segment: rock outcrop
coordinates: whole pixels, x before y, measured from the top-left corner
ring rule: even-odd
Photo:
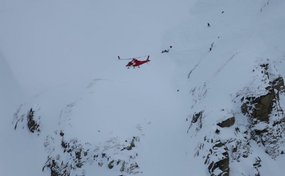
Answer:
[[[21,113],[22,107],[21,105],[14,115],[14,119],[13,124],[14,122],[14,128],[16,130],[20,124],[22,128],[25,129],[27,128],[29,132],[34,133],[38,135],[39,135],[41,130],[40,129],[40,116],[36,116],[35,114],[35,110],[32,108],[26,113]]]
[[[228,149],[226,145],[220,141],[217,141],[212,147],[211,149],[210,149],[204,164],[205,164],[208,166],[208,170],[210,174],[210,175],[223,176],[229,176],[230,171],[229,162],[229,156]]]
[[[38,127],[40,127],[39,123],[35,121],[34,116],[34,110],[31,108],[27,115],[27,124],[29,131],[33,133],[38,132],[40,132],[40,128]]]
[[[231,117],[217,124],[219,126],[223,128],[228,127],[230,127],[234,125],[235,121],[235,117]]]
[[[279,102],[279,94],[283,92],[284,92],[284,82],[282,77],[279,77],[269,82],[270,85],[265,89],[269,92],[266,94],[261,96],[255,97],[242,97],[241,101],[243,102],[241,109],[242,113],[248,116],[257,120],[262,121],[268,122],[273,108],[275,107],[278,108]]]
[[[95,165],[101,167],[105,167],[106,169],[115,170],[121,175],[140,173],[140,168],[136,160],[138,156],[137,147],[140,140],[139,136],[133,136],[127,139],[120,139],[117,137],[110,139],[103,144],[96,146],[87,142],[83,142],[76,138],[68,138],[64,131],[59,129],[59,130],[54,131],[54,134],[49,134],[41,133],[40,138],[44,137],[43,145],[48,159],[43,163],[42,172],[49,172],[50,176],[60,176],[85,175],[85,171],[86,165]],[[18,131],[19,127],[29,132],[38,134],[41,132],[39,123],[40,115],[40,108],[35,109],[30,108],[26,114],[28,106],[22,105],[14,115],[14,129]]]
[[[231,175],[231,164],[239,163],[245,160],[250,161],[252,165],[247,165],[250,171],[249,171],[244,175],[257,176],[263,175],[260,171],[260,167],[262,167],[262,162],[263,158],[256,153],[252,147],[257,145],[264,154],[269,156],[274,159],[280,155],[285,153],[285,116],[282,105],[280,101],[284,96],[285,89],[283,77],[275,74],[271,73],[271,64],[259,64],[254,71],[259,70],[257,78],[261,78],[257,88],[255,89],[251,87],[238,92],[233,102],[239,109],[233,109],[228,111],[232,116],[223,111],[218,113],[228,117],[221,121],[211,126],[211,129],[204,129],[204,123],[208,121],[203,115],[207,113],[207,109],[196,112],[193,113],[187,132],[195,136],[200,133],[205,134],[204,139],[196,148],[195,156],[205,158],[204,163],[208,170],[210,176],[227,176]],[[232,135],[227,134],[232,132]]]

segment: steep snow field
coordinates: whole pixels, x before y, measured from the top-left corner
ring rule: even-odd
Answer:
[[[39,0],[0,0],[0,77],[1,85],[0,89],[2,113],[0,129],[0,171],[6,175],[50,175],[49,170],[41,170],[47,160],[47,155],[55,155],[60,151],[56,146],[59,132],[64,130],[66,139],[76,138],[82,143],[97,147],[112,158],[138,162],[139,168],[135,174],[147,176],[158,175],[170,176],[209,175],[207,168],[204,164],[204,158],[194,157],[195,150],[202,138],[215,130],[213,125],[239,108],[232,102],[236,94],[247,86],[252,87],[258,86],[260,77],[252,71],[255,66],[268,60],[276,66],[276,75],[285,75],[284,65],[285,49],[284,37],[285,25],[285,15],[283,11],[285,4],[282,0],[257,0],[253,1],[229,0],[162,0],[156,1],[122,0],[118,1],[110,0]],[[38,135],[30,133],[22,123],[14,130],[17,108],[20,115],[28,112],[30,108],[34,109],[40,123],[41,131]],[[263,161],[261,171],[264,175],[280,175],[284,170],[281,163],[285,160],[284,155],[274,160],[262,153]],[[107,166],[99,167],[97,163],[84,165],[84,171],[74,171],[71,175],[120,175],[120,168],[110,170]],[[204,130],[199,133],[188,129],[190,116],[204,109],[208,120],[203,124]],[[125,67],[127,62],[116,59],[119,54],[122,58],[150,55],[151,62],[135,69]],[[233,163],[231,175],[238,176],[244,174],[253,175],[247,164],[249,159],[239,163]],[[139,154],[133,158],[128,158],[130,154],[117,149],[125,142],[135,137],[139,138],[134,151],[130,151],[131,155]],[[229,131],[221,135],[225,138],[235,135]],[[170,52],[162,54],[161,50],[168,49],[171,44]],[[257,146],[254,155],[259,156],[261,152]],[[242,125],[245,120],[241,119],[236,123]],[[283,108],[285,104],[284,97],[281,101]],[[127,176],[135,173],[122,173]]]
[[[42,132],[39,138],[22,136],[23,131],[18,131],[17,136],[13,135],[9,137],[14,143],[12,153],[5,154],[4,150],[9,150],[10,143],[6,144],[1,152],[10,162],[1,161],[1,171],[10,175],[43,175],[41,168],[46,161],[47,155],[42,146],[46,135],[53,135],[55,130],[62,129],[72,138],[78,138],[82,141],[98,145],[112,138],[124,139],[139,135],[141,139],[139,150],[139,163],[142,171],[149,175],[175,173],[183,167],[187,169],[185,162],[185,166],[177,165],[177,169],[160,169],[166,167],[171,168],[175,159],[183,160],[183,156],[171,151],[180,149],[183,141],[176,136],[184,135],[183,121],[186,115],[182,109],[185,105],[178,99],[175,85],[172,80],[175,70],[172,59],[159,52],[173,43],[161,43],[166,31],[179,24],[188,16],[188,3],[181,1],[174,2],[170,1],[157,2],[147,1],[76,1],[72,0],[56,1],[1,1],[1,47],[3,59],[7,61],[24,93],[25,100],[18,100],[19,105],[24,103],[23,111],[27,111],[31,107],[38,110],[38,114],[41,116]],[[143,66],[139,69],[125,69],[126,61],[117,61],[117,56],[128,57],[142,56],[150,54],[151,63]],[[11,114],[17,111],[17,107],[6,115],[5,128],[7,132],[13,130]],[[99,173],[93,168],[86,172],[90,175]],[[70,113],[64,111],[74,105]],[[8,138],[3,130],[2,136]],[[110,172],[104,169],[102,174]],[[12,90],[4,90],[5,93]]]

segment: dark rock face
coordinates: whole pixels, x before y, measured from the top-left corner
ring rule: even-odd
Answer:
[[[28,111],[27,120],[28,129],[31,130],[29,131],[33,133],[37,131],[38,132],[40,132],[39,125],[34,119],[34,112],[32,108],[31,108],[29,112]]]
[[[250,149],[250,142],[248,137],[246,133],[244,137],[245,138],[239,139],[232,138],[224,140],[218,138],[218,134],[216,137],[209,137],[205,136],[204,138],[204,142],[200,144],[197,148],[198,149],[196,153],[195,152],[195,156],[199,156],[201,152],[204,159],[205,158],[204,164],[208,167],[207,168],[210,176],[227,176],[231,175],[230,170],[230,163],[233,162],[241,162],[243,158],[248,158],[251,152]],[[256,167],[257,172],[258,171],[258,167]]]
[[[285,88],[284,87],[284,82],[282,77],[278,77],[269,84],[271,85],[267,87],[268,93],[264,95],[257,97],[243,97],[241,101],[245,102],[241,105],[241,110],[243,114],[260,121],[268,122],[272,110],[276,104],[277,103],[278,105],[279,98],[279,94],[280,92],[284,92]]]
[[[280,92],[284,93],[285,91],[284,81],[282,77],[279,77],[272,82],[273,89],[277,90],[279,94],[279,92]]]
[[[113,160],[109,162],[108,167],[110,169],[112,169],[114,166],[115,161]]]
[[[203,142],[202,139],[195,149],[195,157],[201,156],[204,160],[204,163],[208,170],[210,176],[227,176],[231,175],[230,171],[231,163],[236,163],[243,162],[246,157],[249,162],[247,171],[240,171],[241,175],[253,175],[258,176],[262,175],[261,171],[263,157],[257,153],[254,147],[259,147],[260,152],[267,154],[270,158],[274,159],[285,153],[285,114],[282,106],[284,106],[280,100],[284,100],[285,87],[283,78],[280,76],[276,76],[276,70],[268,64],[263,64],[257,65],[253,72],[257,71],[257,78],[253,84],[237,93],[237,94],[233,101],[238,108],[229,110],[232,115],[228,118],[215,124],[211,124],[214,122],[207,123],[207,119],[208,117],[203,114],[211,115],[207,110],[199,110],[193,113],[191,122],[187,132],[191,132],[193,137],[201,131],[206,132]],[[214,126],[218,127],[213,129],[208,133],[209,129],[204,129],[203,126]],[[226,133],[231,133],[233,135],[225,136]],[[252,85],[257,85],[256,87],[252,87]]]
[[[279,144],[283,139],[285,130],[285,119],[284,112],[280,104],[279,100],[280,94],[284,93],[285,90],[284,85],[284,81],[282,77],[278,77],[272,81],[268,81],[269,85],[266,88],[267,94],[257,97],[247,97],[241,99],[243,103],[241,107],[241,110],[243,114],[250,117],[250,126],[249,124],[250,139],[254,140],[259,146],[263,146],[267,154],[274,158],[281,154],[282,150]],[[270,79],[270,74],[266,74],[266,78]],[[260,128],[260,126],[262,123],[266,122]]]
[[[61,163],[58,161],[54,159],[50,158],[48,158],[48,159],[45,166],[42,169],[43,172],[45,168],[46,167],[50,169],[50,176],[70,176],[71,172],[72,169],[70,165],[68,165],[68,163],[61,162]]]
[[[271,113],[273,105],[274,94],[271,92],[270,92],[266,95],[265,95],[258,97],[248,97],[246,98],[246,102],[241,106],[241,110],[243,114],[248,115],[251,117],[261,121],[265,121],[268,122],[269,120],[269,114]]]
[[[225,156],[225,158],[220,160],[219,161],[215,163],[214,162],[210,163],[213,165],[211,166],[209,166],[208,169],[210,173],[213,173],[217,168],[221,170],[223,172],[218,175],[221,176],[229,176],[229,162],[228,153],[226,152],[224,156]]]
[[[219,126],[223,128],[228,127],[230,127],[234,125],[235,121],[235,117],[230,117],[232,118],[229,118],[217,124]]]
[[[195,113],[192,117],[192,119],[188,129],[187,132],[188,133],[193,124],[196,124],[196,131],[198,131],[202,128],[203,124],[202,125],[203,112],[205,111],[201,111],[197,113]]]
[[[229,160],[229,156],[228,149],[226,145],[220,141],[216,141],[218,142],[210,149],[204,164],[208,165],[208,170],[211,175],[224,176],[228,176],[230,175]]]
[[[200,113],[195,113],[192,118],[192,121],[190,122],[195,123],[202,118],[203,112],[203,111],[198,112]]]
[[[70,176],[72,172],[73,171],[81,168],[84,164],[92,161],[92,155],[90,149],[88,149],[77,140],[76,139],[72,139],[68,141],[64,139],[64,134],[61,130],[60,135],[62,138],[60,147],[62,152],[61,154],[53,155],[49,155],[47,160],[45,164],[42,169],[43,172],[46,169],[50,170],[50,175],[53,176]],[[45,146],[49,146],[51,141],[46,141]],[[65,158],[69,158],[69,160],[63,159]],[[45,148],[48,149],[48,147]]]
[[[23,129],[27,132],[38,134],[45,135],[45,139],[43,142],[47,157],[45,163],[43,163],[42,172],[47,172],[51,176],[69,176],[76,175],[85,176],[85,169],[87,165],[97,165],[100,167],[104,167],[118,173],[118,175],[127,175],[140,173],[140,168],[136,160],[138,156],[137,147],[140,140],[139,136],[133,136],[125,140],[115,137],[108,140],[98,146],[97,145],[93,145],[87,142],[83,142],[76,138],[68,138],[65,132],[61,129],[56,130],[51,134],[45,134],[43,130],[40,130],[40,108],[31,108],[28,106],[21,105],[15,114],[13,122],[15,130]]]
[[[82,171],[82,176],[84,176],[84,166],[87,164],[91,164],[95,163],[101,167],[106,167],[109,169],[115,169],[119,170],[123,174],[134,174],[139,172],[139,166],[135,160],[139,153],[133,153],[136,151],[132,151],[132,153],[129,153],[128,159],[115,159],[107,150],[108,148],[113,149],[113,146],[105,146],[101,149],[96,147],[95,148],[90,144],[87,143],[83,144],[78,140],[76,139],[65,140],[65,134],[62,130],[59,133],[61,140],[58,140],[54,137],[48,137],[45,142],[45,146],[47,151],[51,151],[46,162],[42,169],[42,171],[48,170],[50,172],[50,176],[69,176],[74,174],[74,172],[78,172]],[[135,150],[135,146],[139,140],[139,137],[134,136],[128,145],[122,144],[115,144],[116,146],[120,146],[123,148],[116,152],[130,152],[131,150]],[[61,149],[57,153],[53,153],[57,148]],[[54,146],[57,142],[61,143]],[[115,141],[110,141],[111,143],[115,143]]]
[[[14,122],[13,120],[14,126],[15,131],[21,123],[22,128],[24,129],[28,128],[28,131],[35,134],[39,135],[41,131],[40,129],[40,125],[39,120],[40,122],[40,118],[38,115],[37,117],[35,112],[36,112],[33,108],[29,108],[31,109],[26,113],[25,111],[24,113],[20,114],[22,106],[20,106],[17,111],[14,115]]]
[[[137,137],[133,137],[130,143],[126,148],[125,146],[122,150],[121,148],[121,151],[126,150],[132,150],[135,146],[135,142],[139,140],[138,139]]]

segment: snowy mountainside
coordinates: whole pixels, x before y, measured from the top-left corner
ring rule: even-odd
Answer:
[[[2,0],[0,10],[3,15],[0,20],[4,27],[0,29],[0,50],[6,58],[1,60],[2,81],[5,86],[0,95],[17,96],[5,111],[5,119],[1,125],[1,141],[7,140],[0,153],[6,160],[0,159],[0,170],[7,175],[49,175],[53,176],[98,175],[126,176],[131,175],[194,175],[252,176],[261,175],[282,175],[284,159],[284,125],[285,90],[284,86],[285,64],[284,23],[285,15],[283,11],[285,4],[282,0],[268,0],[244,1],[236,0],[150,1],[91,1],[87,0],[39,1],[29,0],[25,2],[17,0],[6,1]],[[123,57],[144,56],[149,54],[151,62],[135,69],[125,69],[126,62],[117,60],[117,54]],[[1,103],[4,108],[5,104],[2,98]],[[165,49],[170,52],[161,53]]]
[[[153,3],[152,1],[94,1],[84,0],[80,2],[75,0],[53,1],[1,1],[0,18],[2,26],[0,33],[1,42],[0,47],[24,94],[23,98],[17,100],[18,106],[14,111],[8,113],[6,126],[10,126],[11,135],[3,136],[13,141],[13,154],[6,155],[12,162],[1,161],[1,171],[10,175],[117,175],[150,174],[163,175],[169,173],[184,172],[188,164],[179,165],[172,171],[156,168],[172,166],[172,160],[181,159],[182,154],[170,153],[173,149],[172,142],[167,139],[170,135],[172,139],[179,134],[184,134],[183,123],[182,119],[186,116],[180,109],[181,102],[176,95],[176,86],[172,84],[174,65],[169,57],[162,56],[160,52],[166,45],[161,44],[161,38],[165,30],[180,23],[187,13],[186,1],[175,2],[167,1]],[[117,56],[128,57],[142,56],[151,54],[151,63],[143,66],[139,69],[126,69],[126,61],[118,61]],[[177,11],[176,16],[171,15],[168,11]],[[178,139],[174,139],[175,143],[184,142]],[[3,151],[9,148],[7,143]],[[174,116],[182,120],[177,121]],[[159,14],[156,9],[161,9]],[[170,152],[166,157],[165,152]],[[164,62],[159,61],[163,58]],[[19,169],[10,169],[15,167]]]
[[[188,133],[196,145],[192,146],[195,153],[195,157],[200,158],[210,175],[268,175],[273,173],[277,176],[281,174],[278,160],[284,160],[284,114],[284,80],[284,52],[279,49],[284,47],[284,43],[279,40],[284,37],[280,34],[285,27],[279,19],[285,19],[280,6],[284,7],[284,2],[278,1],[242,1],[230,1],[220,4],[213,1],[200,1],[193,7],[194,11],[193,18],[204,19],[204,21],[196,20],[198,28],[189,27],[178,35],[174,33],[175,37],[183,36],[185,42],[182,46],[187,47],[187,42],[194,41],[192,50],[185,49],[184,52],[190,52],[180,57],[181,62],[185,62],[185,55],[197,59],[188,70],[188,80],[185,84],[192,97],[191,114],[186,120],[189,124]],[[204,48],[203,52],[195,49],[196,44]],[[206,5],[211,5],[211,10]]]

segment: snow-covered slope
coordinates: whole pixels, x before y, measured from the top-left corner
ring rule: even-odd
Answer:
[[[284,44],[281,40],[283,36],[281,31],[285,28],[283,23],[284,15],[282,8],[285,4],[281,1],[228,1],[221,3],[214,1],[200,1],[193,8],[193,15],[194,27],[185,27],[180,34],[174,33],[173,37],[184,39],[183,47],[188,47],[185,52],[190,52],[180,57],[180,61],[184,63],[186,58],[195,58],[194,63],[189,68],[187,84],[183,86],[192,97],[191,114],[187,120],[189,124],[188,133],[191,137],[196,158],[201,158],[210,174],[219,175],[270,175],[280,175],[282,169],[276,160],[284,160],[283,154],[284,142],[284,115],[283,111],[284,93],[284,84],[283,80],[284,74]],[[191,41],[195,41],[192,46],[186,45]],[[195,50],[197,46],[204,51]]]
[[[5,55],[1,51],[0,56],[0,80],[1,84],[0,89],[0,109],[1,113],[0,134],[0,143],[1,141],[0,150],[0,158],[1,156],[0,163],[0,170],[4,172],[5,174],[9,174],[9,170],[15,170],[15,165],[22,169],[21,165],[25,160],[21,158],[24,156],[18,149],[17,145],[23,144],[28,139],[24,139],[19,136],[15,137],[15,132],[12,127],[12,121],[13,114],[17,108],[19,102],[23,101],[23,96],[19,85],[14,76],[14,75],[6,61]],[[21,163],[17,161],[23,161]],[[19,159],[14,159],[17,158]]]
[[[282,0],[258,0],[254,1],[224,0],[133,1],[129,0],[116,1],[82,0],[40,1],[0,0],[0,41],[1,81],[6,86],[1,87],[1,103],[6,118],[1,123],[1,141],[6,144],[1,147],[0,170],[7,175],[49,175],[53,176],[98,175],[206,175],[279,175],[283,172],[284,152],[284,85],[285,65],[284,22],[285,15],[283,11],[285,4]],[[124,67],[128,62],[117,60],[118,54],[123,58],[150,55],[151,62],[135,69]],[[12,104],[4,104],[7,98]],[[160,52],[169,49],[167,53]]]

